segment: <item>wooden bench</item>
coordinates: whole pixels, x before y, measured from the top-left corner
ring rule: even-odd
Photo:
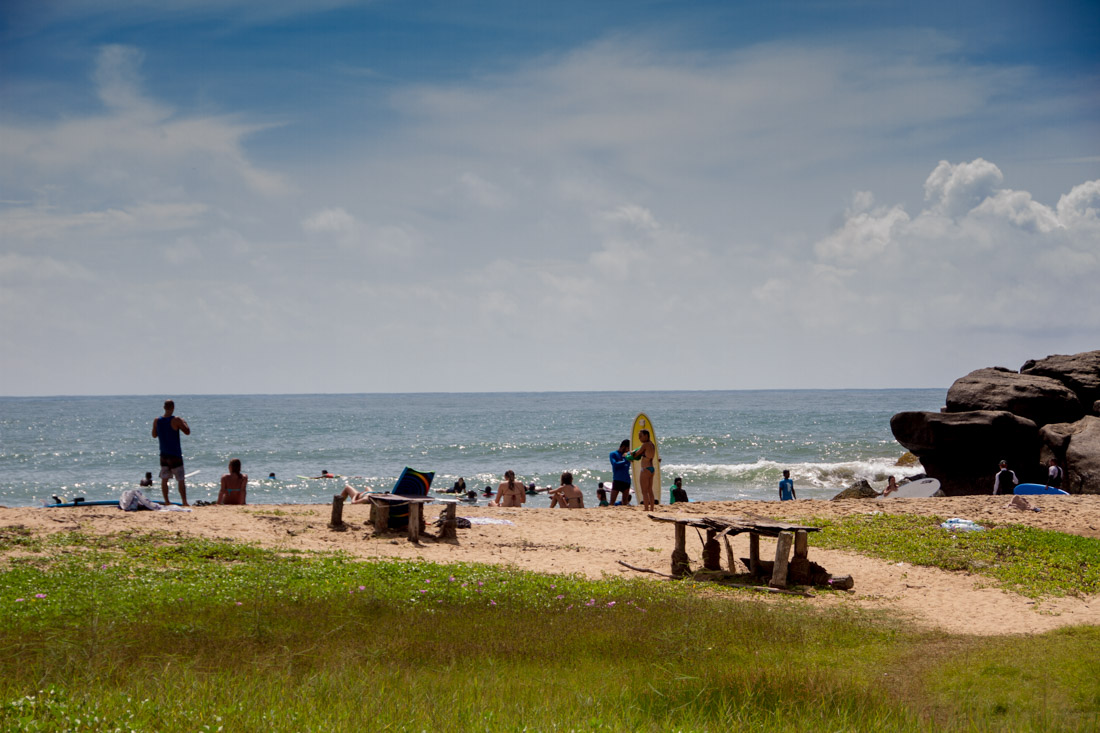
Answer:
[[[370,506],[370,522],[374,527],[376,532],[384,532],[389,530],[389,519],[391,507],[409,506],[408,531],[408,539],[412,542],[418,542],[424,529],[423,505],[435,501],[434,497],[422,496],[399,495],[388,493],[374,493],[367,495]],[[343,496],[339,495],[333,497],[332,513],[329,526],[334,529],[342,530],[345,526],[342,520]],[[451,508],[452,517],[455,509]]]
[[[752,576],[770,576],[769,586],[776,588],[786,588],[790,580],[800,584],[819,584],[823,580],[827,583],[829,577],[824,569],[810,562],[808,556],[808,534],[820,528],[754,518],[714,516],[649,515],[653,521],[675,523],[675,545],[672,555],[672,576],[682,577],[692,572],[686,549],[686,530],[688,526],[707,531],[702,554],[704,570],[721,572],[719,538],[725,541],[728,570],[729,574],[735,574],[735,560],[727,537],[743,533],[749,534],[749,556],[746,563]],[[775,538],[777,543],[774,561],[762,561],[760,557],[760,536]],[[794,558],[790,557],[793,544]]]

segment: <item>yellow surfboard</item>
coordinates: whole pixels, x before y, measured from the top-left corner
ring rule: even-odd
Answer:
[[[655,444],[654,459],[653,494],[655,501],[659,501],[661,496],[660,450],[657,436],[651,420],[645,413],[639,413],[634,421],[631,433],[631,451],[637,450],[643,444],[639,437],[640,430],[648,430],[650,434],[650,440]],[[642,471],[641,461],[632,461],[632,470],[633,490],[639,506],[643,505],[640,476]]]

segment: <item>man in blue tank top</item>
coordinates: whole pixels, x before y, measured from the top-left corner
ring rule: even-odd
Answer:
[[[180,433],[190,435],[191,431],[186,421],[179,417],[174,416],[174,401],[168,399],[164,404],[164,415],[154,420],[152,428],[152,436],[160,441],[160,474],[163,496],[165,504],[169,503],[168,481],[173,475],[177,480],[182,506],[189,506],[186,496],[185,478]]]

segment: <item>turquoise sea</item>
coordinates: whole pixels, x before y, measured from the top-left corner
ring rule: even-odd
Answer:
[[[611,480],[608,455],[628,434],[636,413],[645,411],[653,421],[661,447],[664,496],[673,476],[681,475],[692,500],[746,499],[775,500],[782,469],[790,468],[800,498],[828,498],[860,477],[881,485],[890,474],[900,477],[920,471],[893,466],[904,450],[889,433],[889,417],[901,410],[938,410],[944,403],[945,389],[831,390],[433,394],[138,396],[0,398],[0,506],[36,506],[55,494],[66,498],[111,499],[137,484],[147,470],[158,474],[158,447],[150,428],[166,397],[176,399],[176,414],[188,420],[193,433],[183,439],[186,471],[200,471],[188,481],[189,500],[213,500],[229,459],[237,456],[250,476],[249,503],[328,503],[343,481],[300,479],[326,470],[346,477],[357,488],[389,489],[404,466],[437,473],[433,488],[448,488],[461,475],[471,489],[499,483],[510,468],[525,482],[556,486],[561,471],[572,470],[578,486],[592,499],[598,482]],[[541,496],[529,499],[529,506],[548,505]],[[159,498],[159,479],[150,494]]]

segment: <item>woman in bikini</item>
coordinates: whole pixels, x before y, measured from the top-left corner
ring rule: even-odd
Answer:
[[[564,472],[561,476],[561,486],[557,489],[550,491],[551,503],[551,508],[558,506],[565,508],[584,508],[583,496],[583,492],[573,485],[573,476],[571,472]]]
[[[241,473],[241,459],[233,458],[228,465],[229,472],[221,477],[220,488],[217,504],[222,505],[246,505],[246,491],[248,476]]]
[[[496,498],[489,504],[494,506],[509,507],[520,507],[526,500],[526,490],[523,484],[516,481],[514,471],[508,470],[505,474],[505,481],[499,484]]]

